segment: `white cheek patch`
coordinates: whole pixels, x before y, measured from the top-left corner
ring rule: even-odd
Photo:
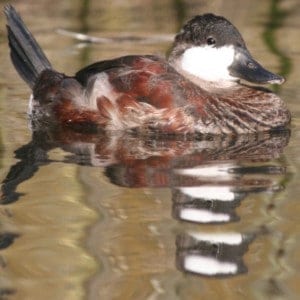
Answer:
[[[236,79],[230,75],[228,70],[229,66],[233,63],[235,54],[234,47],[232,46],[224,46],[219,48],[215,48],[210,46],[200,46],[196,47],[192,47],[188,49],[183,53],[181,61],[181,68],[185,71],[203,80],[212,82],[225,81],[232,81]]]

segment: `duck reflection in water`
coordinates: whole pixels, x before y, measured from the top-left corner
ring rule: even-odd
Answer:
[[[239,221],[243,216],[237,216],[235,209],[249,194],[267,191],[275,194],[282,188],[280,183],[286,176],[286,168],[279,159],[289,139],[289,131],[236,137],[214,137],[203,139],[184,140],[148,137],[138,137],[133,135],[115,134],[83,134],[65,130],[48,131],[35,131],[31,142],[18,149],[15,153],[19,162],[11,168],[6,178],[2,183],[1,205],[5,205],[21,199],[17,189],[18,185],[32,177],[40,167],[55,162],[48,157],[48,152],[55,148],[62,148],[66,153],[62,162],[68,164],[88,165],[101,168],[112,183],[118,186],[136,188],[170,188],[173,202],[173,217],[181,222],[187,222],[199,224],[222,224]],[[199,232],[199,226],[193,231],[189,231],[178,234],[176,241],[176,250],[177,267],[184,272],[190,272],[205,276],[232,276],[248,271],[242,260],[249,244],[260,232]]]

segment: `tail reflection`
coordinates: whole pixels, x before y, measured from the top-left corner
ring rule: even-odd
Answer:
[[[4,205],[18,200],[23,196],[16,192],[18,185],[32,177],[41,166],[52,163],[48,156],[48,152],[55,148],[63,148],[68,154],[63,158],[63,163],[68,163],[101,167],[105,169],[105,173],[112,183],[121,186],[134,188],[145,187],[167,187],[171,189],[173,207],[172,211],[173,217],[181,221],[202,224],[215,224],[237,222],[242,216],[237,216],[236,209],[249,194],[264,192],[277,193],[281,188],[281,182],[285,177],[286,171],[281,162],[276,160],[282,153],[289,140],[289,132],[284,132],[236,137],[219,137],[206,139],[186,140],[157,139],[127,135],[85,135],[64,130],[51,132],[34,132],[32,141],[16,151],[16,157],[20,161],[12,167],[1,187],[1,204]],[[205,276],[232,276],[248,271],[243,262],[243,257],[257,233],[229,232],[197,231],[197,226],[193,232],[189,231],[178,234],[176,241],[176,263],[179,270]]]

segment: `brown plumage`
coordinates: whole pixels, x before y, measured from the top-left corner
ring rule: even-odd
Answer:
[[[188,22],[181,33],[177,35],[171,54],[168,60],[154,56],[127,56],[93,64],[77,72],[74,77],[65,75],[54,70],[31,34],[26,28],[23,22],[12,6],[6,6],[5,11],[8,21],[8,34],[12,60],[18,72],[32,88],[33,92],[30,103],[31,117],[36,127],[47,124],[65,126],[81,131],[98,130],[132,130],[146,134],[150,132],[173,134],[239,134],[275,130],[285,127],[290,121],[290,113],[281,99],[276,95],[266,90],[240,84],[237,80],[242,79],[258,83],[283,83],[283,78],[262,68],[250,55],[241,36],[233,25],[224,18],[209,14],[197,17]],[[223,81],[209,82],[197,76],[197,70],[189,71],[185,69],[184,61],[187,51],[193,47],[212,50],[225,49],[234,55],[234,61],[224,70],[228,73],[225,86]],[[31,47],[27,47],[25,40],[31,40]]]

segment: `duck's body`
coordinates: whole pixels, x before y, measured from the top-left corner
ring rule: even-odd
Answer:
[[[29,32],[25,31],[25,38],[30,37],[32,47],[26,50],[19,41],[22,37],[17,30],[22,31],[25,26],[13,8],[9,6],[6,10],[12,59],[18,71],[32,88],[33,92],[30,105],[30,113],[34,121],[40,124],[57,124],[71,127],[77,130],[95,129],[114,130],[134,130],[144,133],[151,131],[166,133],[239,134],[273,130],[284,127],[290,122],[290,115],[283,101],[272,92],[243,85],[236,81],[242,78],[257,83],[282,83],[282,78],[265,70],[253,60],[247,50],[241,37],[238,32],[226,32],[235,29],[225,18],[210,15],[198,16],[189,22],[177,36],[170,56],[168,60],[154,56],[127,56],[107,61],[98,62],[81,70],[72,78],[54,70]],[[205,61],[209,44],[216,47],[212,51],[221,48],[226,50],[226,58],[207,65]],[[198,32],[202,25],[208,27],[213,22],[217,25],[213,32],[217,36],[222,36],[221,41],[208,39],[204,32]],[[204,60],[192,60],[200,49]],[[222,39],[227,34],[231,44],[224,46]],[[220,72],[214,69],[223,63],[227,63]],[[220,25],[225,25],[225,31],[220,34]],[[202,38],[207,44],[203,46]],[[236,59],[241,60],[237,66]],[[195,24],[200,27],[195,29]],[[238,54],[234,46],[238,48]]]

